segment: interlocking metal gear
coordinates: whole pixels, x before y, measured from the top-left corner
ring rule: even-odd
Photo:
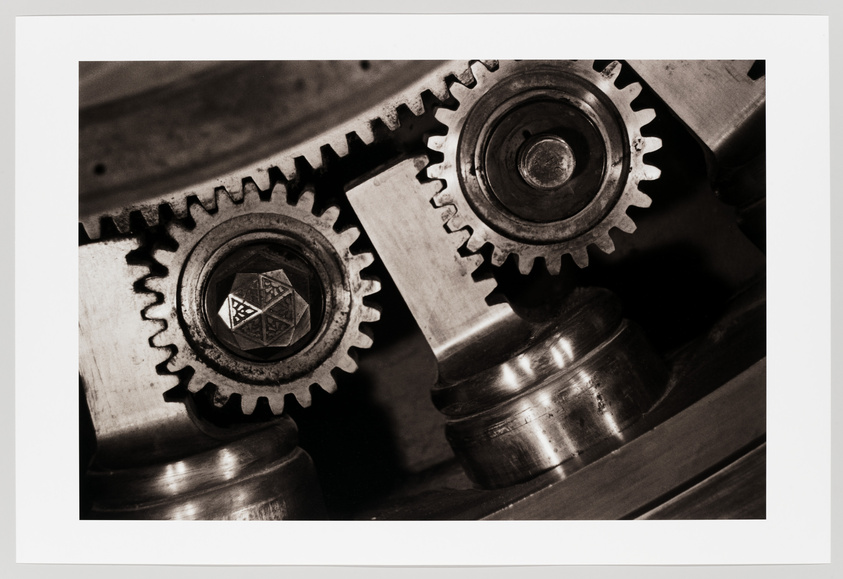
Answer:
[[[170,271],[167,276],[146,278],[147,289],[163,294],[163,302],[144,311],[147,318],[166,321],[166,328],[151,338],[155,347],[176,349],[166,366],[172,373],[189,366],[195,371],[188,384],[189,391],[198,392],[210,384],[215,388],[214,403],[224,405],[233,394],[240,394],[242,412],[252,414],[260,398],[266,398],[273,413],[283,412],[285,395],[292,393],[303,407],[311,404],[310,387],[315,384],[332,393],[337,387],[331,370],[355,371],[357,367],[351,348],[370,348],[372,341],[360,324],[379,320],[379,310],[363,302],[365,297],[380,291],[379,281],[361,278],[361,271],[374,261],[372,253],[352,253],[349,248],[361,232],[355,227],[334,231],[340,208],[331,206],[320,215],[313,214],[313,194],[306,190],[294,205],[287,202],[285,186],[276,184],[269,200],[261,200],[256,189],[249,189],[237,203],[222,189],[217,190],[217,212],[211,213],[197,203],[189,208],[195,225],[192,229],[174,220],[167,229],[179,247],[174,251],[158,247],[153,256]]]
[[[634,111],[630,105],[642,90],[638,82],[620,89],[614,85],[622,66],[614,61],[599,72],[593,69],[593,61],[501,61],[495,72],[476,62],[471,66],[476,85],[451,84],[451,94],[459,103],[456,109],[439,108],[435,117],[447,126],[447,135],[429,137],[428,147],[445,155],[443,161],[427,168],[427,177],[444,181],[444,188],[432,198],[437,206],[454,205],[457,211],[445,226],[453,232],[467,227],[471,232],[466,249],[477,253],[486,243],[493,245],[492,264],[499,266],[513,253],[522,274],[530,273],[537,258],[542,258],[551,274],[559,274],[562,254],[570,254],[580,268],[588,265],[587,248],[592,244],[608,253],[615,249],[609,233],[614,227],[631,234],[636,226],[626,212],[629,206],[648,207],[652,200],[637,188],[640,181],[658,179],[659,169],[644,163],[643,155],[661,148],[661,139],[641,136],[641,129],[656,117],[652,109]]]

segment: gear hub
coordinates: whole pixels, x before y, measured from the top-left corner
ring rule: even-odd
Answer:
[[[592,244],[609,253],[615,248],[608,232],[616,227],[631,234],[636,227],[626,213],[628,206],[648,207],[651,199],[637,188],[639,181],[657,179],[659,170],[643,163],[643,155],[661,148],[659,138],[641,136],[641,128],[655,118],[652,110],[632,111],[631,104],[642,88],[636,82],[620,90],[614,85],[621,66],[615,61],[598,73],[588,61],[526,61],[522,62],[502,62],[494,73],[478,62],[471,67],[477,82],[472,88],[456,83],[450,89],[459,105],[455,110],[439,109],[435,117],[448,127],[447,135],[431,137],[427,146],[444,154],[443,162],[428,167],[428,177],[445,181],[445,186],[433,199],[438,206],[455,205],[456,212],[447,225],[450,230],[471,229],[468,250],[477,251],[488,242],[494,246],[492,262],[501,266],[509,254],[516,255],[520,272],[529,274],[537,258],[542,258],[552,274],[561,271],[561,255],[569,253],[581,268],[588,264],[587,247]]]
[[[260,398],[266,398],[274,414],[282,413],[286,394],[293,394],[304,407],[311,403],[310,385],[317,384],[330,393],[337,387],[331,373],[336,367],[351,373],[357,369],[350,348],[370,348],[371,340],[360,328],[361,323],[379,320],[379,311],[363,303],[363,298],[380,290],[378,281],[361,279],[360,271],[374,261],[371,253],[352,254],[349,247],[359,237],[359,229],[333,230],[340,210],[333,206],[319,216],[312,214],[313,195],[306,191],[295,205],[286,202],[284,186],[276,185],[269,201],[262,201],[256,192],[247,192],[242,202],[235,203],[223,192],[217,195],[218,210],[211,214],[199,205],[190,207],[196,226],[191,230],[173,222],[168,233],[179,243],[175,252],[158,249],[154,257],[169,269],[168,277],[147,279],[147,287],[164,295],[163,303],[147,311],[147,317],[165,320],[167,328],[152,338],[155,347],[174,346],[176,351],[167,364],[171,372],[190,366],[195,371],[187,387],[195,393],[210,384],[215,388],[215,403],[222,405],[234,394],[240,394],[243,413],[251,414]]]

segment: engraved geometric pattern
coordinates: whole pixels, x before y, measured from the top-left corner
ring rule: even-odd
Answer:
[[[287,347],[310,331],[310,309],[308,304],[292,286],[290,280],[282,269],[262,273],[240,273],[236,274],[229,294],[219,310],[219,317],[232,332],[235,340],[241,349],[248,350],[266,347]]]
[[[236,296],[230,294],[229,298],[230,302],[231,324],[230,328],[238,326],[259,312],[258,308],[245,301],[240,299]]]

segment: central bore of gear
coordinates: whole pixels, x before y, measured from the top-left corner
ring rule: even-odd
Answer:
[[[282,245],[273,243],[259,243],[237,249],[223,259],[211,274],[206,288],[204,308],[206,320],[219,341],[234,354],[251,361],[274,362],[291,356],[307,345],[320,326],[324,310],[324,291],[315,270],[301,255]]]
[[[564,139],[555,135],[537,135],[524,143],[519,153],[518,168],[523,179],[534,188],[542,190],[551,190],[561,187],[569,180],[573,173],[576,165],[573,150]]]

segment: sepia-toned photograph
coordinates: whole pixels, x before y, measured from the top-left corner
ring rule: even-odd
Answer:
[[[482,520],[767,519],[766,83],[764,60],[269,60],[265,61],[79,61],[79,226],[79,519],[179,520]]]

